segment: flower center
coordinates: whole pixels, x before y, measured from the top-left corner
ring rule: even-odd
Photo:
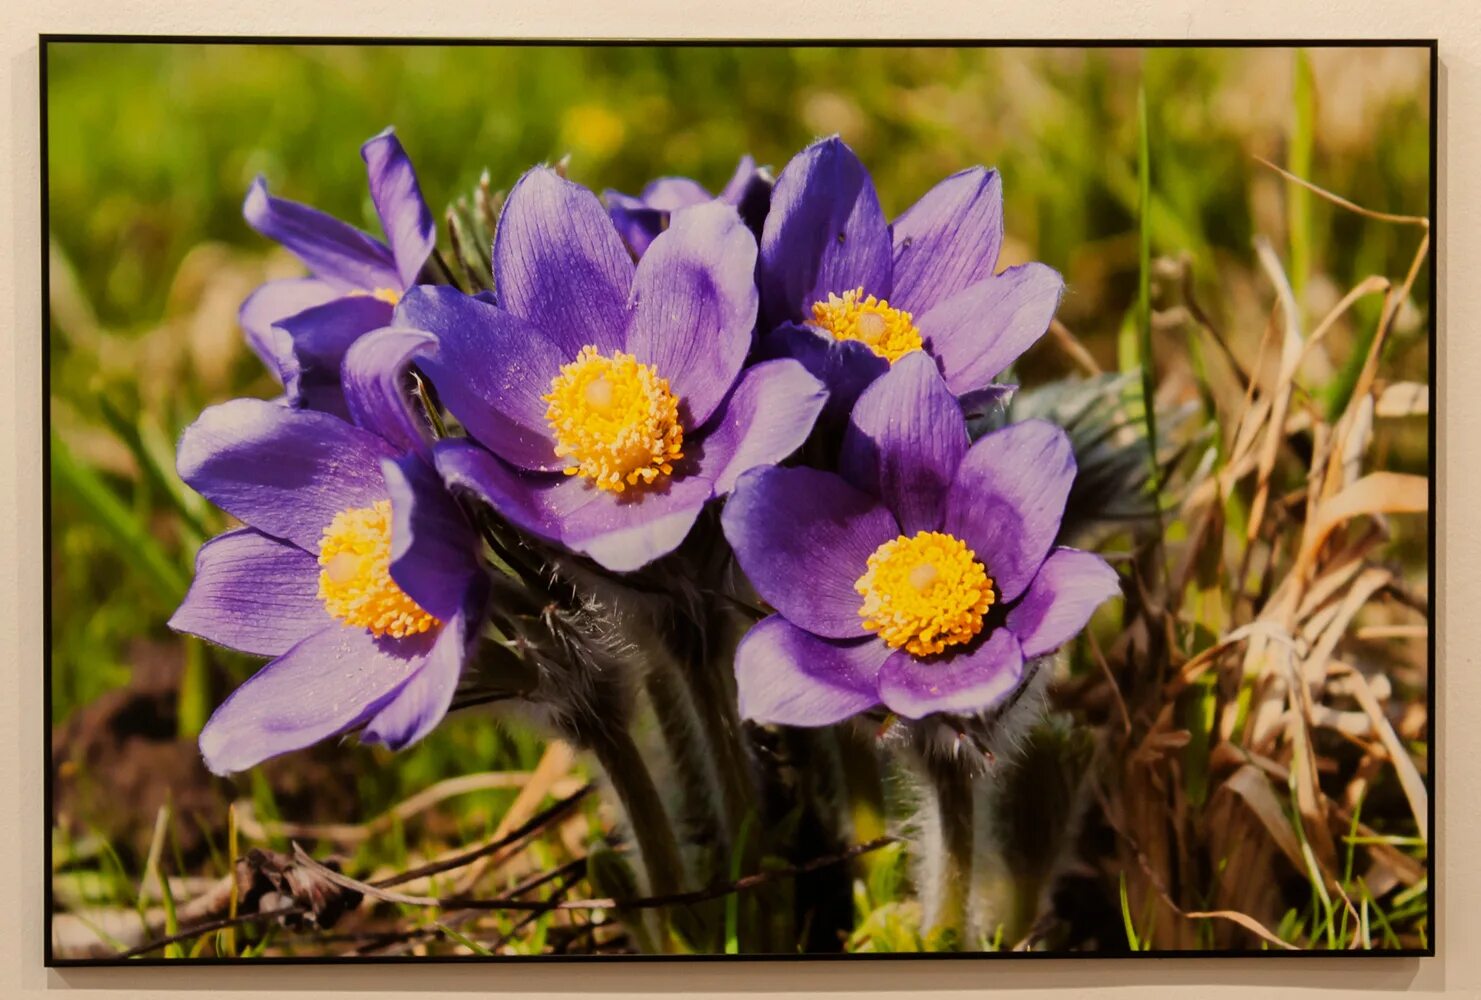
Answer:
[[[329,614],[348,626],[366,628],[378,638],[386,635],[401,638],[425,632],[441,623],[403,592],[390,576],[391,526],[391,506],[389,500],[379,500],[372,507],[347,509],[337,513],[323,534],[318,561],[321,567],[318,594]]]
[[[608,358],[589,345],[552,380],[549,393],[541,397],[548,405],[545,417],[556,439],[556,455],[568,460],[566,475],[583,475],[601,489],[621,494],[628,486],[649,485],[673,472],[673,463],[682,458],[683,433],[678,414],[679,399],[652,365],[640,363],[631,355],[617,350]]]
[[[386,287],[379,287],[372,290],[363,290],[357,289],[349,292],[349,296],[369,296],[393,306],[398,304],[402,294],[394,288]]]
[[[891,648],[903,648],[919,658],[939,653],[950,646],[965,643],[981,632],[984,615],[995,600],[992,580],[967,544],[947,533],[921,531],[910,537],[902,535],[879,546],[869,558],[866,572],[855,582],[855,590],[865,599],[859,611],[865,629],[878,634]]]
[[[886,300],[877,299],[872,295],[864,297],[862,288],[844,292],[842,296],[830,293],[826,302],[815,302],[812,308],[814,323],[837,339],[861,341],[875,353],[893,363],[906,354],[923,347],[923,337],[914,325],[912,313],[891,307]]]

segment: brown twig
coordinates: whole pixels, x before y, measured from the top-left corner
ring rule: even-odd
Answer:
[[[571,795],[555,803],[503,837],[451,858],[421,866],[374,883],[355,883],[356,887],[366,885],[378,891],[423,877],[455,869],[520,842],[566,814],[595,788],[588,784]],[[212,920],[184,929],[173,935],[158,938],[114,955],[119,959],[138,957],[176,943],[191,940],[203,934],[271,919],[286,919],[309,913],[309,906],[296,904],[277,909]]]

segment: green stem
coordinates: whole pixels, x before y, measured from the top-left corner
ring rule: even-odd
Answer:
[[[676,840],[661,797],[645,762],[630,734],[624,729],[615,729],[597,724],[586,734],[589,747],[604,770],[614,792],[622,804],[641,855],[648,882],[648,892],[655,895],[672,895],[682,890],[682,865]],[[661,924],[659,940],[667,951],[671,940],[667,930],[668,918],[667,910],[657,910]]]
[[[711,843],[721,835],[714,791],[716,778],[706,764],[710,754],[699,720],[675,671],[669,664],[650,663],[644,673],[644,688],[672,763],[681,794],[682,807],[679,818],[684,824],[691,826],[701,842]]]
[[[958,761],[942,759],[928,752],[924,756],[924,764],[935,796],[940,844],[927,846],[941,851],[940,863],[932,867],[939,883],[932,894],[937,902],[928,932],[939,939],[943,949],[960,950],[966,946],[967,921],[974,849],[972,775]]]
[[[746,874],[759,871],[761,858],[761,819],[757,806],[757,794],[747,761],[744,733],[737,709],[736,693],[730,678],[735,643],[728,620],[716,613],[706,622],[696,622],[677,614],[669,629],[663,631],[701,727],[720,785],[721,812],[723,816],[722,844],[728,848],[732,866]],[[742,900],[742,913],[738,930],[741,950],[748,951],[765,946],[760,929],[766,925],[754,911],[754,900]]]
[[[746,760],[743,729],[738,715],[735,688],[729,681],[735,645],[728,621],[720,614],[708,615],[708,621],[697,622],[677,611],[671,621],[657,627],[657,633],[674,665],[674,670],[687,690],[689,701],[698,719],[721,785],[722,810],[727,831],[738,832],[755,809],[756,793]]]

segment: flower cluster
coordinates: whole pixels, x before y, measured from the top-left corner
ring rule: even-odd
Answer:
[[[1049,326],[1064,285],[1044,264],[998,267],[1003,235],[1002,184],[996,171],[974,167],[946,178],[890,223],[866,169],[840,138],[823,139],[797,154],[775,178],[745,157],[718,197],[683,177],[654,181],[638,196],[594,193],[546,166],[529,169],[508,192],[492,242],[492,292],[465,293],[438,264],[435,227],[407,154],[389,129],[361,149],[384,241],[254,184],[243,208],[249,224],[302,259],[312,276],[264,285],[244,303],[240,320],[252,347],[284,385],[278,400],[237,400],[207,409],[179,442],[183,480],[245,525],[207,542],[173,628],[272,660],[219,707],[200,737],[207,766],[221,774],[353,729],[365,740],[400,749],[425,735],[449,709],[511,593],[558,568],[567,584],[686,588],[691,597],[764,608],[733,654],[739,715],[763,723],[820,727],[878,708],[909,719],[987,711],[1021,684],[1028,664],[1070,640],[1119,583],[1099,556],[1059,545],[1060,524],[1076,469],[1067,434],[1043,420],[1010,424],[972,439],[964,412],[1009,390],[995,381]],[[701,548],[728,570],[674,585],[673,577],[716,561],[681,557]]]

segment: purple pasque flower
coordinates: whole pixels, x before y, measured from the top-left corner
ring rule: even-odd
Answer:
[[[729,492],[742,471],[786,457],[806,439],[826,397],[822,385],[793,360],[777,360],[741,370],[751,344],[757,306],[754,280],[755,242],[734,211],[717,202],[681,209],[636,266],[594,194],[544,168],[536,168],[517,182],[504,207],[493,251],[498,307],[444,287],[417,287],[398,306],[397,323],[433,333],[438,344],[417,362],[472,440],[440,441],[435,460],[446,481],[475,492],[520,529],[588,556],[615,572],[633,571],[679,546],[706,502]]]
[[[641,257],[651,243],[669,224],[672,214],[680,209],[717,200],[734,208],[751,231],[759,237],[770,203],[773,179],[765,168],[758,168],[753,158],[746,154],[740,160],[734,173],[717,197],[696,181],[683,177],[663,177],[650,182],[637,197],[609,189],[603,193],[612,222],[635,257]]]
[[[996,271],[1003,236],[1002,181],[996,171],[974,166],[942,180],[891,225],[885,219],[870,175],[851,149],[836,136],[816,142],[793,158],[778,176],[760,242],[760,281],[767,356],[796,356],[830,387],[830,409],[845,414],[862,388],[911,351],[925,350],[934,360],[953,394],[960,397],[982,390],[1047,330],[1063,291],[1062,277],[1044,264],[1031,263]]]
[[[908,718],[985,710],[1014,690],[1024,675],[1026,661],[1049,653],[1077,634],[1100,603],[1118,591],[1117,575],[1098,555],[1053,545],[1076,468],[1069,439],[1061,429],[1044,421],[1027,421],[992,432],[971,444],[956,400],[927,355],[917,351],[904,357],[860,395],[845,433],[839,474],[808,468],[761,468],[744,475],[722,514],[724,532],[755,589],[777,612],[750,629],[738,649],[735,666],[742,715],[763,722],[810,726],[831,724],[877,704]]]
[[[259,288],[242,304],[239,319],[253,349],[284,384],[288,399],[292,404],[347,415],[339,381],[342,360],[349,346],[362,334],[390,324],[395,303],[412,286],[435,245],[435,226],[410,161],[393,130],[389,128],[362,145],[371,198],[385,234],[385,242],[308,206],[271,196],[260,176],[249,189],[242,212],[252,228],[286,247],[310,269],[312,277],[270,281]]]
[[[354,424],[325,413],[243,398],[208,408],[183,434],[177,458],[181,479],[246,525],[208,540],[198,554],[194,581],[169,626],[224,646],[273,659],[218,706],[199,737],[208,769],[224,775],[363,725],[361,739],[399,749],[424,737],[448,711],[480,616],[487,586],[476,560],[477,537],[430,463],[430,448],[398,384],[409,357],[425,346],[426,334],[394,329],[368,334],[351,347],[345,359],[345,392]]]

